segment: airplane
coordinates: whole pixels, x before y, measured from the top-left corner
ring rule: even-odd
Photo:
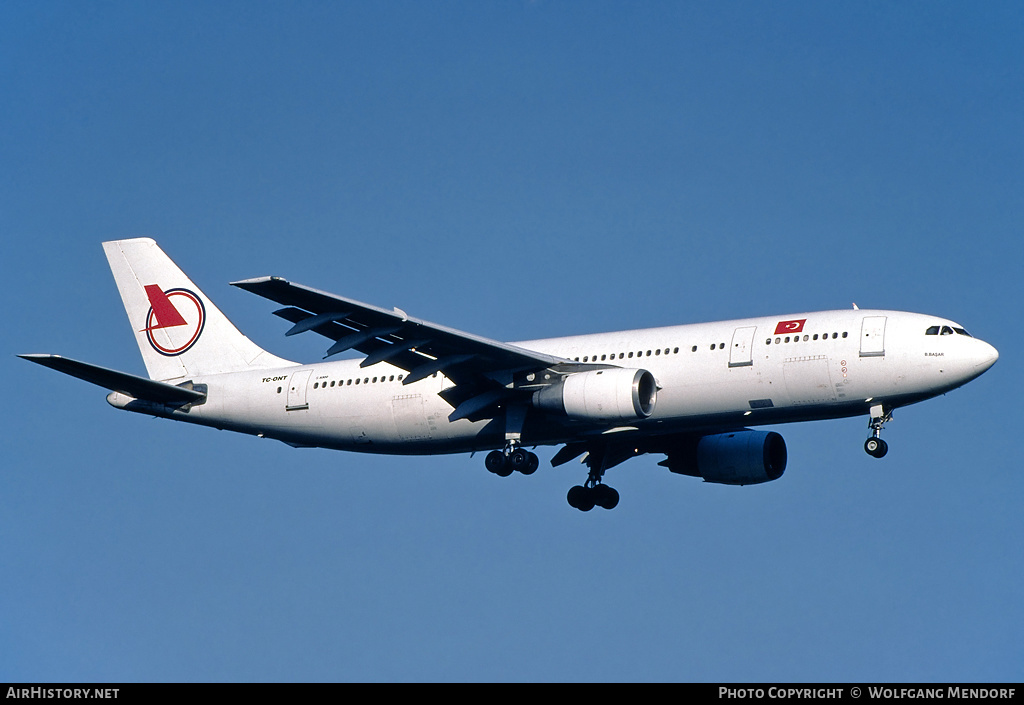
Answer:
[[[567,503],[580,511],[617,506],[620,494],[603,482],[606,470],[643,453],[666,456],[659,464],[674,473],[728,485],[756,484],[779,479],[787,467],[787,446],[779,432],[750,427],[867,415],[869,432],[864,449],[878,459],[889,449],[880,434],[895,409],[946,393],[980,376],[998,360],[997,350],[952,321],[930,315],[884,310],[836,310],[505,343],[418,319],[399,309],[381,308],[270,276],[231,283],[283,306],[272,313],[291,324],[285,336],[313,332],[332,341],[322,361],[305,365],[277,357],[246,338],[151,238],[106,241],[103,246],[148,373],[146,378],[51,354],[24,354],[20,357],[108,389],[107,401],[115,408],[283,441],[292,446],[402,455],[486,452],[485,469],[499,476],[535,473],[540,459],[528,448],[559,445],[552,467],[580,458],[587,469],[587,481],[568,490]],[[359,359],[327,360],[350,349],[359,352]]]

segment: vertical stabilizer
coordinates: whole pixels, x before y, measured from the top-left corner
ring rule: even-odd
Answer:
[[[137,238],[102,243],[150,378],[165,381],[218,373],[289,366],[296,364],[268,353],[241,334],[213,303],[158,246],[153,239]]]

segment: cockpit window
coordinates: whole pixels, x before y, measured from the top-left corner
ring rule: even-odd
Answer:
[[[926,331],[926,335],[951,335],[956,334],[968,337],[973,337],[964,329],[959,327],[943,326],[936,325],[929,327]]]

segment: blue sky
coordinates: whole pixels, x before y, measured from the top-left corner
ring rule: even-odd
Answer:
[[[7,431],[0,490],[0,681],[380,680],[1017,681],[1024,679],[1020,469],[1021,227],[1024,222],[1024,7],[1014,2],[961,3],[257,2],[11,2],[0,3],[0,286],[6,301],[2,373],[11,385],[0,418]],[[285,337],[271,305],[226,283],[270,273],[485,336],[511,340],[861,305],[932,313],[956,320],[1000,350],[1000,363],[965,389],[896,413],[882,462],[862,452],[867,418],[779,427],[791,451],[786,475],[767,485],[732,489],[670,474],[646,456],[609,471],[622,499],[616,511],[583,514],[567,507],[564,492],[586,476],[577,464],[550,469],[551,449],[540,449],[542,469],[530,477],[489,476],[480,457],[390,458],[312,450],[117,412],[99,389],[16,359],[16,352],[53,352],[136,373],[145,373],[99,242],[141,235],[153,237],[248,336],[286,359],[319,360],[324,344],[312,336]]]

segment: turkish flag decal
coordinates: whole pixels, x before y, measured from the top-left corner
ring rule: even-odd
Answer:
[[[802,332],[806,319],[794,320],[782,321],[778,323],[774,334],[779,335],[781,334],[796,333]]]

